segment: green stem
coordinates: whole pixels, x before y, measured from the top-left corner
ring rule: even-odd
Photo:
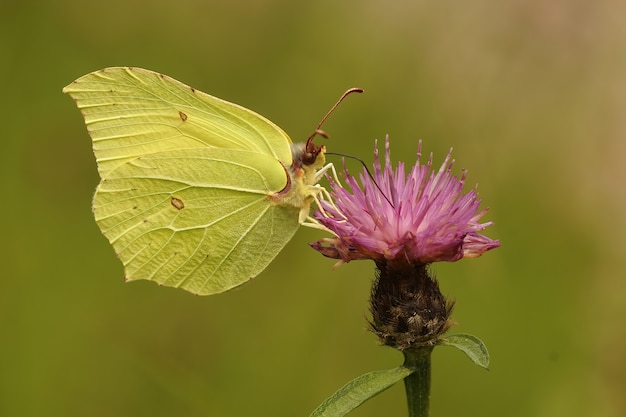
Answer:
[[[431,378],[431,358],[432,346],[423,346],[403,351],[405,359],[404,366],[415,370],[413,373],[404,379],[408,405],[409,417],[428,417],[429,413],[430,382]]]

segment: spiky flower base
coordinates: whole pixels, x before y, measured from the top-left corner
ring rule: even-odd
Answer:
[[[447,301],[440,291],[437,281],[429,275],[427,264],[411,264],[396,260],[395,261],[377,261],[377,277],[372,290],[370,307],[372,315],[371,328],[384,344],[402,351],[416,349],[426,346],[434,346],[438,340],[454,323],[450,316],[454,305],[454,301]]]

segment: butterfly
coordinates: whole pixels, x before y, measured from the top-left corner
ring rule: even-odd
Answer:
[[[307,224],[311,204],[324,189],[317,182],[331,166],[325,164],[325,147],[315,145],[310,137],[306,142],[294,144],[281,128],[255,112],[204,93],[160,73],[133,67],[112,67],[83,75],[62,90],[71,96],[82,113],[90,136],[101,180],[93,197],[93,210],[96,222],[124,265],[126,281],[145,279],[201,295],[220,293],[244,283],[264,270],[293,236],[301,224]]]

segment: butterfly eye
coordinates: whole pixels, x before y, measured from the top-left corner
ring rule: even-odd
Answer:
[[[303,165],[312,165],[315,163],[318,156],[322,149],[323,148],[313,143],[312,140],[308,140],[306,144],[305,151],[301,157],[301,161]]]

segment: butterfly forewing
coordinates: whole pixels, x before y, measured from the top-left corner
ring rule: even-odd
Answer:
[[[64,91],[72,96],[83,114],[91,136],[100,174],[104,178],[114,168],[140,156],[156,152],[180,149],[213,147],[249,150],[272,156],[288,166],[291,162],[290,140],[286,133],[272,122],[252,111],[201,92],[162,74],[138,68],[116,67],[98,71],[85,75],[66,87]]]

